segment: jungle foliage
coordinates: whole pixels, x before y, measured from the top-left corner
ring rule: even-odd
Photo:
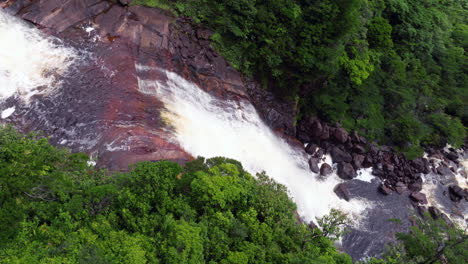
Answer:
[[[326,237],[337,233],[330,224],[335,220],[327,218],[322,221],[328,225],[327,234],[298,222],[295,213],[296,207],[287,195],[286,188],[262,174],[253,177],[243,169],[239,162],[224,158],[198,159],[183,166],[166,161],[138,163],[127,173],[108,174],[87,166],[88,157],[83,154],[73,154],[53,147],[36,135],[21,135],[10,128],[0,129],[0,257],[0,263],[174,263],[321,263],[351,263],[350,257],[337,251],[332,241]]]
[[[283,263],[350,264],[352,259],[347,255],[339,252],[332,244],[346,231],[342,228],[347,222],[344,214],[332,208],[330,215],[316,220],[322,227],[322,231],[299,222],[295,214],[296,206],[289,198],[285,187],[275,182],[263,173],[253,177],[243,169],[238,161],[220,157],[209,159],[199,158],[183,166],[167,161],[138,163],[129,172],[112,174],[89,167],[87,155],[81,154],[72,154],[65,150],[55,148],[36,134],[21,135],[11,128],[0,128],[0,263],[166,263],[170,264],[189,263]],[[467,263],[467,231],[427,218],[423,220],[416,218],[417,223],[409,234],[397,234],[399,244],[392,246],[383,258],[368,260],[373,264],[422,263]]]
[[[135,3],[170,9],[177,14],[191,17],[214,31],[212,38],[213,44],[230,62],[235,68],[256,79],[283,98],[300,98],[298,119],[313,114],[331,122],[340,122],[348,129],[354,129],[366,136],[383,144],[393,144],[405,152],[419,154],[423,145],[443,145],[447,143],[460,146],[466,138],[466,127],[468,123],[468,89],[467,76],[468,62],[466,53],[468,42],[468,2],[464,0],[240,0],[233,1],[218,0],[135,0]]]

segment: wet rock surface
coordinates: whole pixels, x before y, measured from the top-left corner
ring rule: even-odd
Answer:
[[[48,96],[35,96],[28,105],[12,97],[1,104],[2,108],[16,106],[16,111],[7,121],[13,124],[21,131],[41,131],[50,137],[53,144],[67,147],[74,151],[86,152],[96,159],[99,167],[106,167],[112,170],[126,170],[129,165],[139,161],[167,159],[183,163],[193,158],[172,140],[170,128],[159,115],[163,104],[147,91],[141,91],[139,83],[143,80],[162,81],[166,78],[162,69],[172,71],[195,83],[207,92],[220,98],[239,99],[248,99],[247,86],[252,84],[243,81],[240,74],[212,49],[208,40],[211,32],[192,26],[189,20],[176,18],[164,11],[138,6],[128,6],[129,1],[75,0],[66,1],[56,0],[0,0],[1,7],[7,12],[34,24],[46,34],[58,37],[67,45],[79,51],[82,60],[74,65],[67,75],[61,77],[61,83],[56,92]],[[276,123],[280,117],[270,110],[270,123]],[[152,70],[138,70],[144,67]]]
[[[398,232],[407,232],[412,223],[409,220],[410,216],[417,214],[410,200],[405,196],[393,192],[383,196],[378,189],[379,184],[376,179],[370,183],[357,180],[351,180],[341,184],[345,186],[350,200],[359,199],[365,199],[372,202],[373,206],[371,209],[366,211],[366,215],[360,216],[366,221],[361,221],[359,227],[349,227],[349,233],[343,237],[342,244],[343,249],[356,261],[367,256],[377,256],[382,253],[382,250],[386,244],[395,241],[395,234]],[[393,223],[390,219],[401,219],[401,224]]]

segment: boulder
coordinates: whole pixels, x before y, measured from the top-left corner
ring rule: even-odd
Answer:
[[[350,139],[353,143],[361,143],[360,137],[359,136],[356,130],[354,130],[351,132]]]
[[[381,193],[385,195],[388,195],[392,193],[392,190],[384,184],[381,184],[378,189],[380,192]]]
[[[328,164],[327,163],[323,163],[320,168],[320,175],[322,176],[326,176],[332,173],[333,171],[332,167]]]
[[[410,194],[410,198],[415,202],[421,204],[425,204],[429,203],[427,201],[426,195],[420,192],[413,192]]]
[[[405,189],[406,191],[406,185],[402,182],[397,182],[395,185],[395,190],[398,191],[396,192],[400,194],[404,193]]]
[[[373,162],[374,162],[371,154],[367,154],[365,158],[363,164],[362,162],[362,167],[367,168],[371,167],[373,166]]]
[[[312,157],[310,158],[308,163],[309,163],[310,170],[315,173],[319,173],[320,170],[318,166],[319,160],[320,159]]]
[[[341,183],[335,186],[334,191],[339,198],[344,200],[349,201],[351,197],[350,198],[350,193],[347,187],[344,183]]]
[[[417,179],[413,182],[408,185],[408,189],[413,192],[418,192],[422,190],[422,180],[423,179],[419,178]]]
[[[323,132],[323,128],[321,122],[317,119],[315,119],[312,123],[310,127],[311,133],[313,137],[321,138]]]
[[[452,201],[457,202],[458,202],[463,198],[467,196],[467,192],[457,185],[451,185],[453,186],[449,186],[449,196]]]
[[[317,151],[318,145],[314,143],[311,143],[307,144],[307,145],[305,149],[306,153],[308,153],[308,154],[312,155]]]
[[[439,219],[439,218],[441,214],[440,210],[433,206],[430,206],[428,209],[428,211],[432,218],[436,220]]]
[[[392,164],[384,164],[384,170],[388,172],[393,172],[395,168],[394,167]]]
[[[348,135],[347,131],[343,128],[341,127],[337,127],[334,131],[333,135],[335,140],[340,143],[344,144],[348,139]]]
[[[321,133],[319,137],[320,140],[328,140],[330,137],[330,131],[329,127],[325,124],[321,127],[323,128]]]
[[[437,167],[437,173],[444,176],[454,176],[452,171],[447,167],[443,165],[439,165],[441,166]]]
[[[427,174],[430,172],[430,168],[429,163],[426,159],[422,158],[418,158],[411,161],[411,166],[417,170],[417,172]]]
[[[352,150],[357,153],[362,154],[364,154],[366,151],[365,147],[364,147],[361,145],[357,144],[353,146]]]
[[[376,155],[379,151],[378,147],[374,144],[372,144],[374,143],[370,144],[369,148],[369,152],[373,155]]]
[[[449,160],[456,161],[457,161],[458,157],[458,155],[454,152],[449,152],[446,156]]]
[[[324,154],[324,150],[321,148],[320,148],[315,152],[317,153],[313,154],[313,157],[321,159]]]
[[[348,180],[352,179],[357,176],[357,174],[352,165],[348,163],[344,162],[342,162],[338,164],[338,176],[343,179]]]
[[[335,146],[331,150],[331,156],[334,162],[338,163],[343,162],[350,163],[352,160],[352,156],[348,153]]]
[[[357,154],[353,154],[353,165],[356,170],[362,168],[362,165],[364,161],[365,157],[364,155]]]

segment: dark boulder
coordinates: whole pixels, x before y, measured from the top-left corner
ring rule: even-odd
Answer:
[[[350,135],[350,140],[354,143],[361,143],[360,137],[357,132],[356,130],[353,130]]]
[[[362,168],[362,165],[364,161],[365,157],[364,155],[357,154],[353,154],[353,165],[355,169],[359,169]]]
[[[357,174],[352,165],[348,163],[344,162],[338,164],[338,176],[343,179],[348,180],[352,179],[357,176]]]
[[[447,158],[453,161],[457,161],[458,157],[458,155],[454,152],[449,152],[446,156]]]
[[[357,144],[353,146],[352,150],[357,153],[362,154],[364,154],[366,151],[365,147],[364,147],[361,145]]]
[[[312,123],[310,127],[311,133],[312,136],[315,137],[319,138],[321,137],[323,132],[323,128],[321,122],[317,119],[315,119]]]
[[[321,159],[324,154],[324,150],[321,148],[320,148],[315,152],[317,153],[313,154],[313,157]]]
[[[423,179],[419,178],[417,179],[413,182],[408,185],[408,189],[413,192],[418,192],[422,190],[422,180]]]
[[[439,165],[441,166],[437,167],[437,173],[444,176],[454,176],[452,171],[447,167],[443,165]]]
[[[377,155],[377,154],[379,151],[378,147],[374,144],[370,144],[369,148],[369,152],[373,155]]]
[[[428,209],[428,211],[432,218],[436,220],[439,219],[439,218],[441,214],[440,210],[433,206],[430,206]]]
[[[349,201],[351,197],[350,198],[350,193],[347,187],[344,183],[341,183],[335,186],[334,191],[338,197],[347,201]]]
[[[333,135],[335,140],[340,143],[344,144],[348,139],[348,135],[347,131],[343,128],[341,127],[337,127],[334,131]]]
[[[319,137],[320,140],[328,140],[330,137],[330,130],[329,128],[325,123],[322,127],[322,131]]]
[[[325,163],[323,163],[320,168],[320,175],[322,176],[326,176],[332,173],[333,172],[332,168],[329,164]]]
[[[410,197],[413,201],[418,203],[421,204],[425,204],[429,203],[427,201],[426,195],[420,192],[412,192],[410,195]]]
[[[319,160],[320,159],[312,157],[310,158],[308,163],[309,163],[310,170],[315,173],[319,173],[319,171],[320,171],[318,166]]]
[[[367,168],[372,167],[374,162],[374,161],[371,154],[367,154],[365,158],[363,164],[362,162],[362,167]]]
[[[391,164],[384,164],[384,170],[387,172],[393,172],[395,169],[393,165]]]
[[[406,190],[406,185],[402,182],[397,182],[395,185],[395,191],[400,194],[404,193]]]
[[[462,198],[467,197],[467,193],[466,190],[465,190],[460,187],[456,185],[451,185],[453,186],[449,186],[449,195],[451,200],[455,202],[459,202]]]
[[[430,172],[429,162],[426,159],[422,158],[418,158],[411,161],[411,163],[412,167],[415,168],[417,172],[427,174]]]
[[[305,150],[308,154],[312,155],[317,151],[318,145],[314,143],[310,143],[306,146]]]
[[[378,189],[380,192],[381,193],[385,195],[388,195],[392,193],[392,190],[384,184],[381,184]]]
[[[335,146],[335,147],[332,148],[330,153],[333,160],[333,162],[337,163],[344,162],[350,163],[352,160],[352,156],[348,153]]]

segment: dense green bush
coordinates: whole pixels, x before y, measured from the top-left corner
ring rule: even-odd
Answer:
[[[80,154],[71,154],[64,150],[59,150],[49,145],[46,139],[38,139],[33,135],[22,136],[10,128],[0,129],[0,218],[2,226],[0,230],[0,263],[215,263],[351,263],[350,256],[337,252],[328,236],[341,232],[332,224],[334,215],[322,221],[327,225],[327,234],[299,223],[295,216],[296,205],[289,199],[285,187],[276,183],[263,174],[253,177],[244,170],[239,162],[224,158],[198,159],[183,166],[167,161],[138,163],[130,172],[110,175],[88,167],[86,155]]]
[[[468,9],[466,1],[414,0],[380,0],[376,1],[354,0],[246,0],[239,1],[209,0],[139,0],[135,3],[157,6],[163,4],[177,14],[188,16],[214,30],[213,43],[234,67],[255,78],[267,87],[286,99],[300,98],[299,116],[317,115],[331,122],[340,121],[347,129],[355,129],[370,138],[384,144],[394,144],[404,151],[413,152],[423,144],[443,145],[448,142],[458,147],[465,140],[468,121],[468,60],[466,54],[468,46]],[[442,114],[455,128],[448,131],[441,128],[433,118],[433,114]],[[405,115],[411,115],[413,129],[399,130]]]

